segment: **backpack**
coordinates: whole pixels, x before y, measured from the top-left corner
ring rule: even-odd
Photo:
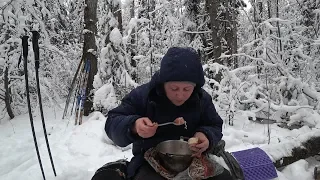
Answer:
[[[104,180],[108,179],[109,180],[126,180],[127,178],[127,166],[129,162],[123,159],[121,159],[114,162],[109,162],[104,165],[97,170],[91,180]]]

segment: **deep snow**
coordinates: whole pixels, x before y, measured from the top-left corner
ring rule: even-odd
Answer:
[[[99,112],[94,112],[90,116],[85,117],[82,125],[74,126],[74,117],[68,117],[62,120],[62,110],[46,109],[45,116],[49,140],[57,175],[57,177],[54,177],[46,147],[40,116],[38,111],[34,112],[35,126],[40,152],[45,173],[47,179],[62,180],[87,180],[91,178],[95,170],[107,162],[114,161],[121,158],[132,158],[131,145],[125,148],[120,148],[113,145],[104,132],[104,126],[106,118]],[[6,122],[2,121],[0,125],[0,180],[15,180],[19,179],[30,180],[41,180],[42,176],[37,158],[31,131],[28,113]],[[274,124],[270,126],[271,130],[271,145],[267,145],[267,125],[260,124],[247,120],[246,114],[238,114],[234,122],[234,126],[230,126],[225,123],[223,131],[224,135],[223,139],[226,141],[226,149],[230,152],[256,147],[261,147],[274,156],[289,153],[284,147],[276,147],[279,141],[291,143],[292,146],[299,144],[299,137],[308,133],[314,133],[319,134],[319,130],[306,127],[296,130],[290,130],[279,128]],[[306,160],[301,160],[293,164],[278,172],[279,180],[313,180],[313,168],[320,163],[314,158]]]

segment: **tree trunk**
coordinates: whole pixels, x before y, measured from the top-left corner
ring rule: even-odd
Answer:
[[[197,14],[198,16],[200,12],[199,7],[200,1],[198,0],[190,0],[185,2],[186,11],[187,17],[188,15],[189,20],[196,24],[195,28],[189,28],[186,30],[191,31],[196,31],[197,29],[200,25],[200,23],[197,17]],[[195,33],[189,33],[185,35],[187,35],[190,43],[193,41],[197,34]]]
[[[151,79],[153,74],[154,74],[154,64],[155,62],[153,56],[154,46],[153,48],[154,37],[153,39],[155,30],[154,27],[154,21],[155,17],[153,12],[151,16],[150,16],[149,12],[153,11],[155,8],[155,0],[148,0],[148,13],[147,13],[149,21],[149,25],[148,30],[149,34],[149,38],[150,56],[150,71],[151,71],[150,75],[150,79]]]
[[[232,48],[232,53],[235,54],[237,53],[238,44],[237,37],[238,37],[237,34],[238,31],[237,26],[237,13],[236,6],[237,2],[236,0],[232,0],[231,4],[232,10],[232,30],[233,40],[231,46],[232,46],[231,50]],[[239,64],[238,66],[238,57],[233,57],[233,68],[238,68]]]
[[[253,6],[253,19],[255,26],[252,28],[257,28],[257,20],[258,22],[257,18],[258,20],[257,15],[257,7],[256,0],[254,0],[254,2],[252,6]],[[258,35],[256,30],[254,30],[254,34],[255,40],[257,39]],[[255,54],[255,57],[258,57],[257,51]],[[259,67],[257,67],[258,71],[259,74]]]
[[[302,145],[303,146],[292,149],[292,155],[290,156],[281,158],[281,159],[274,162],[275,167],[278,168],[286,166],[295,162],[301,159],[305,159],[319,154],[320,152],[320,137],[314,137],[302,143]]]
[[[148,18],[148,4],[149,0],[145,1],[147,0],[141,0],[139,1],[140,7],[138,14],[138,18]]]
[[[254,1],[253,7],[254,9],[254,21],[255,27],[253,28],[257,28],[259,24],[259,18],[256,16],[258,16],[257,13],[257,5],[259,3],[255,0]],[[257,63],[257,71],[258,77],[259,79],[262,72],[262,67],[260,62],[258,60]],[[256,30],[254,30],[255,34],[255,41],[258,37],[258,35]],[[258,57],[258,53],[256,50],[255,55],[255,57]],[[260,30],[259,31],[260,33]]]
[[[268,11],[268,17],[269,19],[272,18],[272,4],[271,0],[269,0],[267,1]],[[270,28],[270,34],[272,34],[272,30]]]
[[[259,9],[259,16],[258,23],[260,24],[262,22],[263,18],[263,2],[264,1],[260,0],[257,2]],[[258,31],[261,36],[262,34],[262,29],[260,28],[259,27]]]
[[[237,33],[235,13],[236,13],[235,8],[235,0],[231,0],[231,2],[226,1],[226,5],[227,9],[225,19],[225,36],[224,36],[227,43],[227,50],[226,54],[229,55],[235,54],[237,51]],[[227,62],[228,66],[233,68],[237,67],[237,58],[235,57],[229,57],[231,58],[227,58]]]
[[[5,97],[5,103],[8,114],[11,119],[13,119],[15,117],[11,107],[11,88],[9,86],[9,78],[8,67],[6,67],[4,73],[4,81]]]
[[[134,61],[134,56],[136,56],[136,46],[137,48],[136,39],[136,28],[133,28],[131,34],[131,45],[128,47],[130,47],[131,59],[130,63],[134,70],[133,71],[131,75],[132,75],[132,79],[137,82],[138,80],[136,66],[137,68],[137,63],[135,59]],[[132,0],[132,2],[130,10],[130,17],[133,18],[135,17],[135,12],[134,14],[135,6],[135,0]]]
[[[218,0],[206,0],[207,4],[210,18],[211,31],[212,31],[211,35],[213,48],[213,51],[210,57],[216,61],[214,62],[220,63],[218,64],[223,64],[222,60],[220,59],[221,53],[221,44],[220,40],[219,31],[220,22],[218,19],[218,8],[220,5],[220,1]]]
[[[118,28],[121,33],[122,34],[123,34],[123,30],[122,19],[122,12],[120,8],[120,4],[118,2],[114,7],[113,5],[111,10],[114,16],[117,20],[118,24]]]
[[[209,53],[208,55],[209,59],[213,59],[216,63],[224,65],[223,64],[223,59],[220,58],[222,52],[221,45],[221,38],[219,33],[220,31],[220,22],[218,18],[218,9],[220,5],[220,0],[206,0],[207,10],[209,11],[208,13],[210,17],[210,26],[212,33],[211,32],[212,49],[212,53]],[[221,82],[222,78],[222,72],[220,71],[213,77],[217,82]],[[210,75],[208,76],[212,76],[214,75]]]
[[[279,40],[278,39],[279,44],[278,45],[277,52],[280,52],[280,57],[282,61],[282,42],[280,38],[281,38],[281,33],[280,28],[279,21],[277,21],[278,36]],[[276,17],[279,18],[279,0],[277,0],[276,7]]]
[[[232,14],[231,10],[232,8],[230,4],[229,0],[224,0],[224,7],[226,7],[224,22],[225,27],[224,28],[224,37],[226,41],[227,44],[226,48],[226,52],[224,52],[225,54],[230,55],[232,54],[232,51],[231,46],[233,37],[232,36],[232,18],[231,14]],[[224,62],[225,65],[231,66],[231,58],[227,58],[227,62]]]
[[[97,32],[96,21],[97,23],[97,4],[98,0],[85,0],[86,8],[85,6],[84,14],[85,30],[84,37],[83,56],[84,60],[90,60],[90,69],[86,90],[86,99],[84,103],[84,115],[87,116],[92,110],[93,103],[92,101],[93,97],[93,93],[91,91],[93,88],[93,83],[95,74],[96,76],[97,70],[97,59],[96,54],[97,48],[95,38],[95,36]]]
[[[155,33],[154,33],[156,25],[154,21],[155,17],[155,15],[153,12],[150,17],[149,12],[155,11],[155,0],[139,0],[140,7],[139,8],[138,17],[141,18],[145,18],[150,20],[148,23],[148,28],[146,29],[146,33],[148,33],[149,42],[145,44],[143,42],[143,48],[139,49],[137,49],[137,53],[140,54],[142,54],[150,59],[149,63],[150,71],[150,75],[149,77],[151,78],[154,72],[154,67],[153,69],[155,62],[153,56],[154,47],[153,47],[155,40],[154,41]],[[142,26],[141,26],[137,29],[137,33],[138,32],[141,30]],[[138,40],[140,37],[139,35]],[[140,46],[140,45],[141,44],[137,45]]]

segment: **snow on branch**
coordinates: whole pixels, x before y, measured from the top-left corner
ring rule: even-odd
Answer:
[[[181,30],[181,32],[192,34],[197,34],[208,33],[212,33],[212,31],[193,31]]]

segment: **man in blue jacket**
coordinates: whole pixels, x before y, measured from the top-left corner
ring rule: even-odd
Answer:
[[[150,148],[154,147],[159,143],[166,140],[178,139],[182,136],[187,137],[197,137],[200,142],[191,148],[198,155],[213,148],[222,138],[222,127],[223,121],[217,113],[211,97],[202,87],[205,82],[203,70],[198,53],[193,48],[187,48],[173,47],[168,50],[161,62],[160,71],[156,72],[149,83],[140,86],[136,88],[123,98],[122,103],[117,107],[108,112],[108,116],[105,126],[105,130],[109,138],[117,145],[123,147],[133,143],[133,147],[132,151],[134,156],[131,160],[127,168],[128,177],[137,180],[150,179],[155,180],[164,178],[155,172],[152,168],[144,159],[144,153]],[[158,127],[157,124],[174,121],[178,117],[183,117],[187,124],[187,129],[183,126],[179,126],[171,125]],[[228,172],[224,172],[219,179],[232,179]],[[219,176],[212,178],[218,180]]]

